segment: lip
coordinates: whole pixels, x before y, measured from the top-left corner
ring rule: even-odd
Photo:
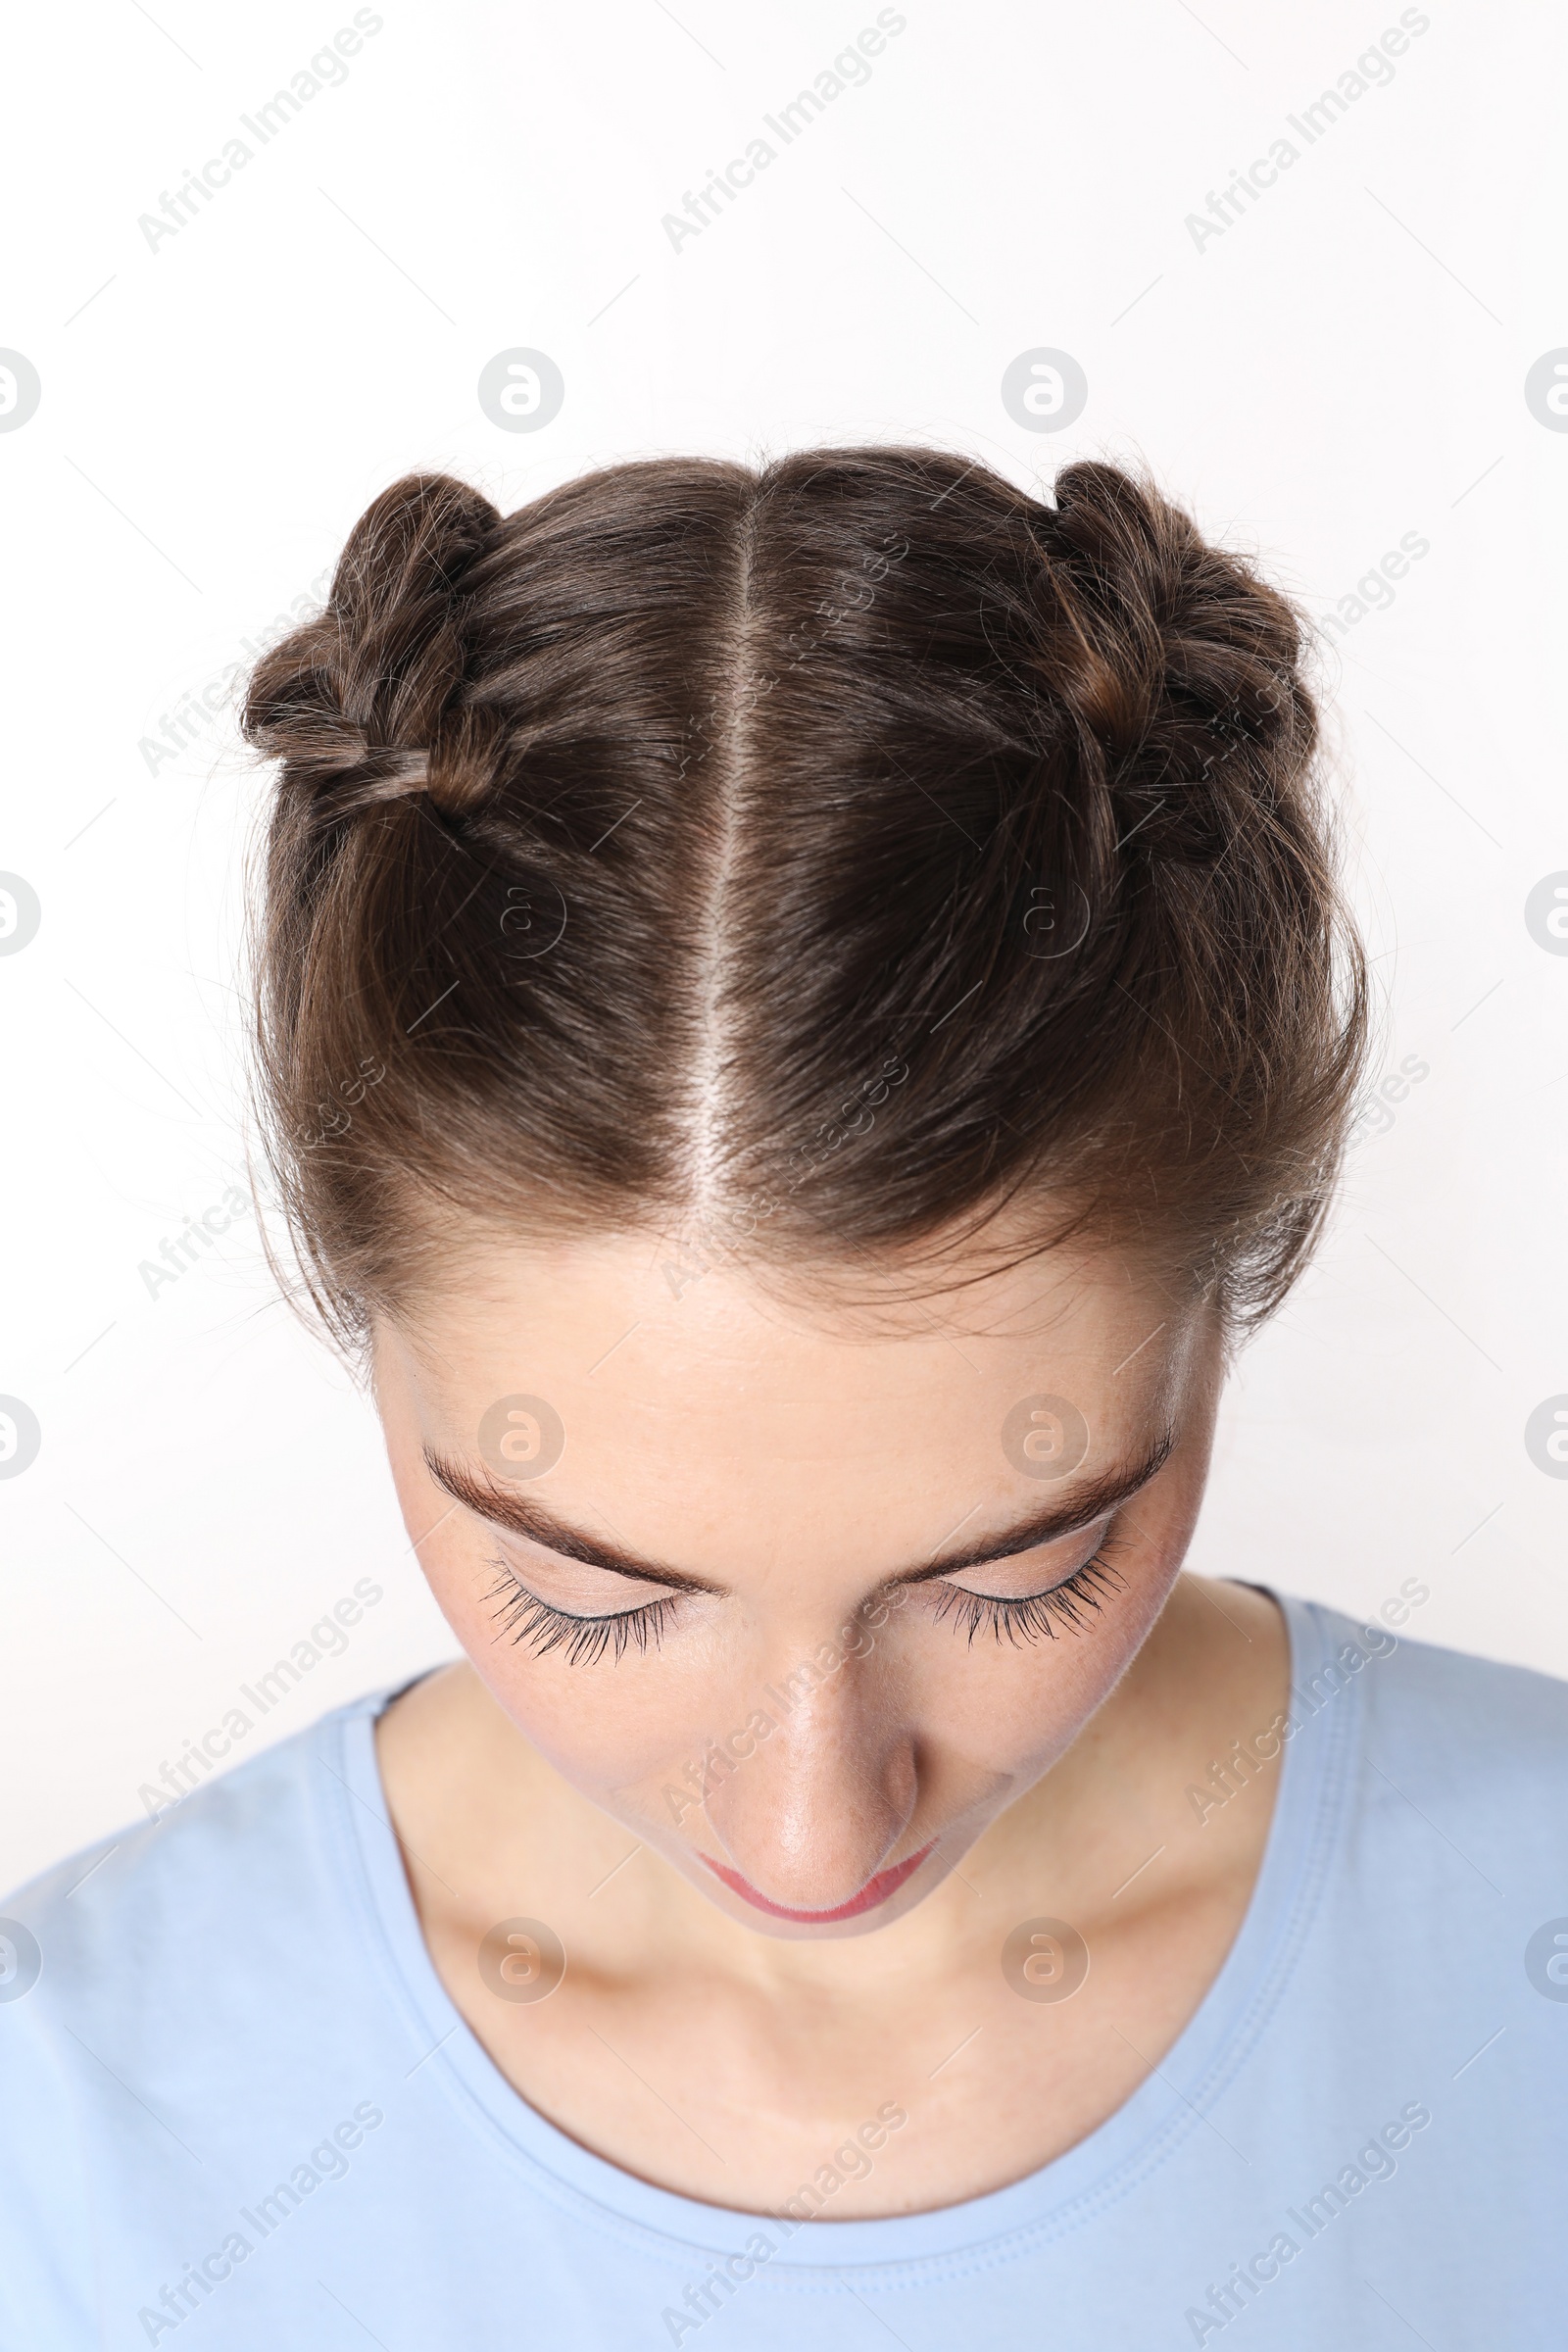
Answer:
[[[799,1924],[831,1924],[858,1916],[883,1903],[907,1881],[932,1851],[937,1840],[932,1839],[913,1856],[873,1876],[850,1901],[824,1910],[803,1909],[780,1905],[764,1895],[740,1874],[703,1854],[701,1858],[727,1887],[769,1916]]]

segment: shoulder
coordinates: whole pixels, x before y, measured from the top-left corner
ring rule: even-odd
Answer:
[[[1462,1817],[1475,1832],[1514,1844],[1545,1843],[1560,1851],[1568,1810],[1568,1681],[1409,1638],[1409,1609],[1364,1622],[1314,1602],[1288,1601],[1293,1637],[1292,1702],[1296,1724],[1304,1727],[1349,1706],[1366,1802],[1386,1793],[1389,1802],[1438,1807],[1446,1824]],[[1429,1590],[1417,1579],[1408,1579],[1403,1595],[1418,1609]]]
[[[1435,1714],[1445,1715],[1447,1738],[1469,1745],[1480,1734],[1508,1734],[1549,1745],[1568,1740],[1568,1681],[1531,1668],[1495,1661],[1416,1639],[1410,1631],[1411,1619],[1430,1592],[1420,1579],[1407,1579],[1399,1606],[1392,1616],[1382,1611],[1365,1621],[1314,1601],[1287,1600],[1296,1648],[1294,1684],[1314,1690],[1331,1689],[1364,1673],[1380,1713],[1399,1715],[1411,1731]]]
[[[235,1935],[284,1934],[309,1898],[332,1835],[331,1785],[340,1786],[345,1739],[358,1719],[372,1719],[385,1700],[377,1693],[328,1715],[163,1810],[70,1857],[0,1899],[0,1915],[20,1973],[37,1982],[38,1999],[16,1993],[0,2013],[0,2028],[21,2027],[20,2011],[77,2022],[136,2002],[171,2011],[199,1986],[210,1992],[213,1954],[233,1950]],[[0,2032],[0,2069],[17,2048],[18,2032]]]
[[[134,2217],[185,2212],[192,2185],[224,2179],[279,2101],[296,2130],[300,2067],[280,2064],[282,2022],[318,2070],[344,2034],[332,1991],[364,1977],[356,1909],[343,1892],[357,1865],[346,1776],[365,1778],[368,1727],[383,1702],[379,1694],[339,1710],[170,1806],[76,1854],[0,1899],[0,2338],[9,2343],[98,2342],[94,2278],[135,2239]]]

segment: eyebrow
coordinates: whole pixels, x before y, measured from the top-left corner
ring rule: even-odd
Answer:
[[[476,1516],[515,1533],[562,1556],[625,1578],[685,1592],[723,1595],[727,1588],[590,1537],[562,1519],[540,1498],[511,1491],[426,1447],[422,1458],[434,1483]],[[1006,1531],[908,1570],[895,1572],[879,1580],[879,1590],[910,1586],[1011,1557],[1083,1529],[1114,1510],[1150,1483],[1168,1460],[1176,1438],[1169,1428],[1135,1464],[1110,1467],[1093,1480],[1074,1484],[1053,1502]]]

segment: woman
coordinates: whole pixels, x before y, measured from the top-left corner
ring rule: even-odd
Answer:
[[[1229,1354],[1288,1292],[1319,1231],[1361,1067],[1366,992],[1313,785],[1315,718],[1289,606],[1161,499],[1107,466],[1069,466],[1050,506],[934,452],[869,448],[743,466],[682,462],[613,467],[504,519],[463,484],[421,476],[387,491],[353,533],[325,615],[266,656],[250,686],[249,738],[281,763],[269,848],[258,1034],[273,1166],[316,1302],[368,1369],[410,1535],[466,1660],[336,1713],[10,1899],[0,2309],[15,2344],[428,2345],[1073,2346],[1545,2343],[1568,2283],[1560,2223],[1568,1708],[1559,1683],[1417,1646],[1403,1630],[1429,1590],[1403,1559],[1365,1625],[1245,1583],[1183,1576]]]

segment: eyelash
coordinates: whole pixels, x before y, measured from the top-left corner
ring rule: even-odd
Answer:
[[[1019,1600],[975,1594],[951,1585],[937,1588],[933,1613],[938,1620],[953,1619],[966,1632],[970,1645],[978,1633],[989,1631],[999,1643],[1004,1637],[1013,1644],[1056,1638],[1055,1628],[1058,1624],[1077,1634],[1087,1629],[1087,1612],[1098,1613],[1106,1597],[1125,1589],[1125,1580],[1108,1562],[1107,1553],[1118,1546],[1114,1539],[1106,1538],[1092,1558],[1056,1587]]]
[[[496,1557],[490,1563],[499,1579],[485,1598],[502,1602],[494,1613],[501,1627],[497,1639],[509,1636],[514,1642],[525,1642],[541,1657],[558,1647],[564,1647],[567,1663],[574,1665],[595,1663],[611,1650],[616,1663],[633,1644],[640,1651],[660,1645],[667,1619],[676,1604],[673,1596],[612,1615],[581,1618],[553,1607],[526,1589],[504,1558]]]
[[[485,1598],[497,1601],[498,1637],[528,1644],[541,1657],[561,1646],[569,1665],[593,1664],[610,1652],[616,1663],[632,1645],[641,1652],[660,1645],[676,1598],[671,1596],[626,1611],[598,1617],[578,1617],[554,1607],[529,1591],[503,1558],[491,1559],[498,1580]],[[936,1589],[935,1620],[955,1619],[971,1645],[977,1633],[990,1631],[999,1643],[1004,1636],[1012,1644],[1055,1638],[1056,1624],[1078,1634],[1087,1629],[1087,1612],[1099,1613],[1105,1597],[1124,1590],[1125,1581],[1106,1559],[1117,1542],[1107,1537],[1093,1557],[1060,1584],[1040,1594],[1015,1600],[976,1594],[949,1585]]]

